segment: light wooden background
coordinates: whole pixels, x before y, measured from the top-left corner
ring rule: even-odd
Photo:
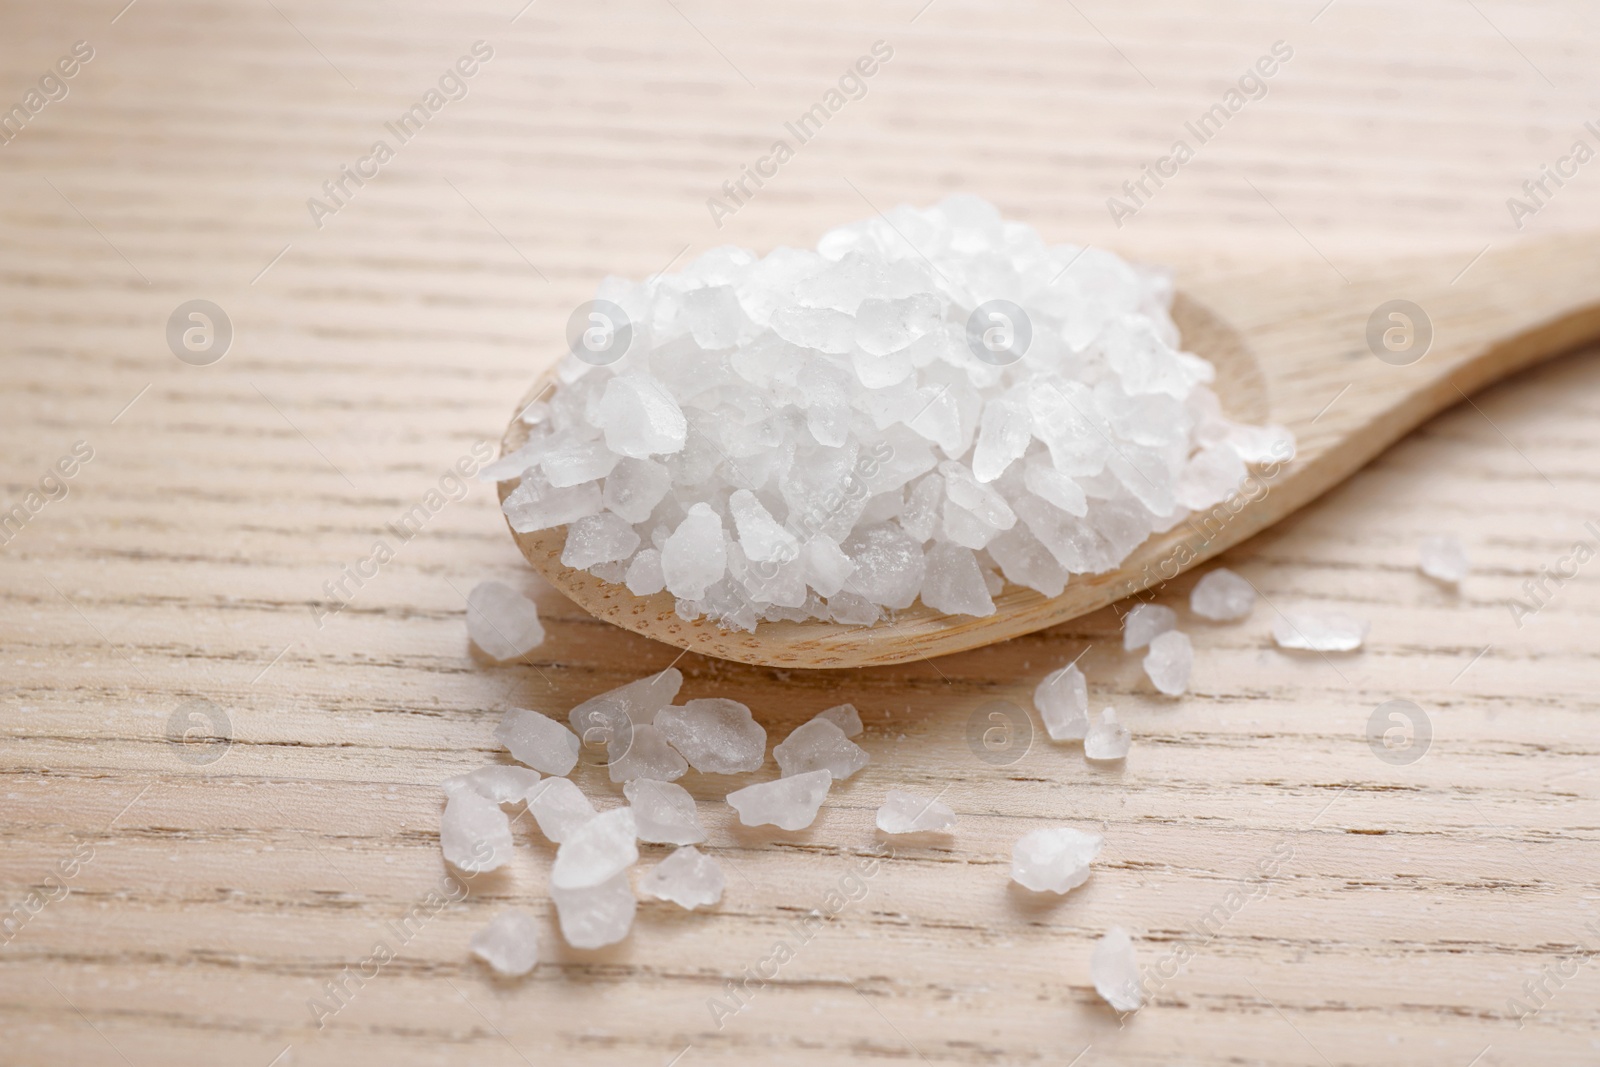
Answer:
[[[1160,700],[1119,645],[1115,611],[979,652],[898,668],[819,674],[776,672],[684,656],[685,697],[727,695],[751,704],[775,740],[823,706],[849,699],[863,710],[872,765],[833,796],[810,832],[774,835],[730,827],[722,780],[690,780],[730,880],[724,904],[708,915],[647,903],[626,943],[595,953],[561,947],[543,889],[552,851],[530,831],[514,863],[435,918],[320,1031],[306,1003],[439,882],[437,782],[493,758],[492,726],[515,703],[553,711],[675,660],[678,652],[587,619],[528,572],[483,485],[444,511],[321,630],[309,606],[477,440],[496,440],[514,399],[557,349],[564,318],[608,270],[640,277],[719,243],[808,245],[829,224],[970,189],[1058,240],[1094,241],[1193,271],[1321,259],[1347,273],[1401,251],[1477,252],[1517,239],[1504,202],[1600,117],[1593,5],[1479,0],[1111,3],[737,4],[698,0],[462,4],[154,0],[9,3],[0,8],[0,103],[9,106],[80,38],[97,55],[0,155],[0,489],[9,508],[79,439],[95,457],[0,553],[0,911],[17,907],[79,848],[93,856],[0,950],[0,1062],[7,1064],[823,1064],[866,1063],[1585,1065],[1600,1061],[1600,964],[1545,979],[1544,1009],[1520,1029],[1507,1002],[1584,941],[1600,916],[1595,561],[1520,630],[1505,602],[1599,517],[1600,363],[1578,353],[1502,385],[1432,422],[1318,505],[1227,557],[1277,604],[1342,608],[1372,621],[1366,650],[1326,661],[1274,651],[1265,610],[1238,627],[1197,625],[1193,693]],[[1137,736],[1125,769],[1101,772],[1039,739],[1009,766],[980,761],[965,741],[969,718],[1082,652],[1095,700],[1117,705]],[[899,844],[868,887],[720,1031],[706,1006],[873,846],[872,811],[892,786],[942,794],[962,818],[950,840]],[[1279,38],[1296,58],[1123,230],[1112,227],[1103,202]],[[319,231],[304,203],[479,38],[496,52],[472,85]],[[703,203],[880,38],[895,58],[720,232]],[[1009,844],[1028,828],[1057,822],[1103,828],[1109,846],[1089,884],[1058,902],[1008,886]],[[536,593],[551,636],[525,665],[487,666],[468,653],[462,594],[487,577]],[[1193,952],[1153,1005],[1121,1026],[1088,984],[1091,944],[1112,923],[1131,929],[1144,962]],[[465,954],[470,933],[510,902],[549,920],[544,963],[524,982],[496,983]],[[185,366],[164,345],[166,316],[196,296],[224,306],[237,336],[220,364]],[[1368,715],[1392,697],[1424,707],[1434,736],[1421,761],[1392,766],[1368,748]],[[173,710],[197,698],[226,710],[233,744],[211,764],[166,737]],[[1592,227],[1600,204],[1600,162],[1592,162],[1529,223],[1529,233]],[[1456,531],[1476,564],[1458,595],[1415,573],[1418,539]],[[1276,849],[1293,857],[1209,940],[1195,926]],[[613,795],[591,768],[584,789]]]

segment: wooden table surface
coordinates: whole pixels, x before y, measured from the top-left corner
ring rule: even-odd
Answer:
[[[0,150],[3,499],[27,518],[0,549],[0,1063],[38,1065],[933,1063],[1495,1065],[1600,1063],[1600,905],[1595,568],[1588,561],[1527,620],[1508,604],[1599,521],[1600,363],[1580,352],[1495,387],[1428,424],[1327,498],[1226,557],[1278,606],[1336,607],[1372,622],[1364,651],[1325,659],[1275,651],[1265,605],[1241,626],[1202,625],[1186,613],[1187,578],[1163,590],[1198,648],[1191,693],[1175,701],[1154,694],[1109,610],[996,648],[901,667],[820,674],[737,666],[658,645],[589,619],[532,575],[507,534],[487,485],[447,501],[411,541],[387,529],[481,441],[496,441],[515,397],[558,350],[566,317],[608,271],[641,277],[722,243],[808,245],[830,224],[968,189],[1057,240],[1091,241],[1193,273],[1309,261],[1346,273],[1401,252],[1458,252],[1463,270],[1484,247],[1595,223],[1600,163],[1588,162],[1516,225],[1506,202],[1600,123],[1594,5],[1493,0],[984,4],[963,0],[755,5],[706,0],[446,4],[229,0],[11,0],[0,7],[0,107],[22,102],[81,40],[94,51]],[[590,953],[561,945],[545,890],[552,849],[522,822],[515,862],[440,907],[439,781],[497,757],[491,729],[510,705],[554,711],[676,660],[689,697],[730,696],[753,707],[774,740],[821,708],[846,700],[862,708],[871,761],[801,834],[733,826],[722,780],[690,776],[729,888],[710,914],[647,902],[625,943]],[[1090,770],[1077,752],[1019,732],[998,756],[967,740],[998,700],[1023,706],[1041,675],[1081,654],[1095,700],[1117,706],[1137,738],[1123,769]],[[1294,56],[1121,228],[1105,205],[1279,40]],[[1044,900],[1008,884],[1010,843],[1032,827],[1062,823],[1102,829],[1108,847],[1087,885]],[[720,228],[706,205],[881,39],[893,57]],[[524,664],[486,664],[465,643],[464,592],[495,577],[536,595],[550,637]],[[1161,973],[1154,1004],[1120,1024],[1089,984],[1090,948],[1113,923],[1131,930],[1142,962]],[[544,923],[544,963],[525,981],[496,982],[466,955],[471,932],[513,902]],[[874,866],[873,811],[891,786],[941,793],[961,817],[949,840],[900,841]],[[226,357],[203,367],[175,359],[165,332],[174,308],[213,300],[234,329]],[[829,919],[720,1027],[713,1005],[814,907]],[[387,129],[479,40],[493,53],[407,142]],[[1475,568],[1457,593],[1416,573],[1418,539],[1445,530],[1463,539]],[[1390,699],[1415,701],[1432,737],[1375,751],[1368,721]],[[385,540],[394,553],[344,610],[319,621],[324,589]],[[394,156],[317,220],[306,202],[384,139]],[[184,729],[214,721],[229,743],[183,742]],[[582,767],[582,788],[618,803],[599,769]]]

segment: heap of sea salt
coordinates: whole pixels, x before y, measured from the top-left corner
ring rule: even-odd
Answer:
[[[721,899],[725,884],[721,870],[713,859],[701,853],[690,844],[677,849],[653,868],[641,882],[640,890],[658,899],[668,900],[686,909],[713,905]]]
[[[816,770],[746,787],[728,794],[726,800],[738,812],[741,823],[747,826],[774,825],[781,829],[793,831],[810,826],[831,786],[833,776],[826,770]]]
[[[512,977],[526,975],[538,962],[538,935],[536,922],[526,912],[514,908],[503,911],[473,935],[469,942],[469,950],[499,974]]]
[[[1119,1012],[1131,1012],[1143,1007],[1144,997],[1140,982],[1140,975],[1131,939],[1122,927],[1113,926],[1105,933],[1092,951],[1090,966],[1091,979],[1097,991],[1113,1009]]]
[[[925,211],[907,207],[826,233],[815,252],[781,248],[764,257],[733,247],[714,248],[679,272],[636,282],[607,277],[556,373],[554,392],[522,412],[526,443],[484,470],[482,477],[514,483],[502,506],[517,532],[566,527],[563,562],[644,595],[666,590],[683,618],[711,617],[725,627],[752,630],[761,620],[825,620],[864,625],[918,601],[940,612],[985,615],[1006,581],[1056,597],[1070,576],[1112,570],[1144,539],[1233,494],[1252,465],[1293,456],[1287,430],[1234,424],[1223,416],[1210,363],[1181,349],[1167,274],[1133,266],[1102,249],[1045,244],[1038,233],[971,196],[955,196]]]
[[[1024,835],[1014,843],[1012,861],[1012,879],[1027,888],[1039,892],[1048,891],[1063,894],[1087,880],[1091,864],[1104,844],[1101,834],[1061,827],[1037,829]]]
[[[1441,535],[1426,537],[1419,545],[1419,567],[1425,575],[1447,584],[1458,584],[1466,575],[1469,569],[1469,560],[1459,540],[1453,536]]]
[[[470,639],[479,649],[498,662],[524,655],[543,642],[544,634],[534,603],[501,582],[484,582],[476,586],[468,596],[467,626]]]
[[[1293,612],[1279,615],[1273,622],[1273,633],[1276,643],[1282,648],[1301,651],[1340,652],[1351,651],[1360,647],[1368,631],[1368,623],[1340,613]]]
[[[926,799],[911,793],[899,790],[889,790],[884,802],[877,811],[876,824],[879,830],[889,834],[901,834],[948,831],[956,823],[956,815],[950,807],[933,799]]]

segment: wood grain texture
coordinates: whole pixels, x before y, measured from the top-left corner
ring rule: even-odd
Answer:
[[[1382,256],[1495,254],[1527,236],[1593,227],[1600,185],[1590,163],[1517,231],[1504,201],[1588,133],[1600,16],[1578,3],[1182,3],[763,5],[690,2],[500,5],[138,2],[0,5],[0,102],[17,101],[80,38],[97,54],[0,154],[0,436],[6,509],[83,440],[94,457],[0,549],[0,890],[6,914],[76,872],[0,946],[0,1063],[45,1064],[874,1063],[1493,1065],[1593,1063],[1600,1020],[1597,967],[1564,965],[1599,918],[1594,560],[1519,628],[1506,604],[1597,523],[1600,364],[1585,352],[1520,375],[1436,416],[1320,502],[1226,554],[1269,600],[1241,626],[1203,626],[1185,612],[1186,579],[1161,590],[1198,646],[1193,692],[1161,700],[1119,645],[1117,609],[940,661],[820,673],[743,666],[673,649],[592,619],[529,572],[481,486],[403,543],[386,529],[479,442],[494,442],[510,405],[553,355],[567,315],[607,271],[642,276],[718,243],[797,244],[870,210],[971,189],[1057,240],[1093,241],[1198,274],[1323,264],[1327,281]],[[627,942],[597,953],[562,948],[544,890],[552,853],[530,829],[513,865],[439,912],[319,1030],[306,1003],[440,885],[437,782],[495,757],[491,731],[506,706],[563,707],[676,659],[689,697],[727,695],[751,704],[775,740],[823,706],[849,699],[863,709],[872,761],[802,834],[753,833],[730,823],[723,780],[691,779],[730,889],[711,914],[646,903]],[[1125,768],[1107,772],[1035,737],[1013,763],[986,762],[969,746],[969,725],[1081,652],[1095,700],[1117,705],[1137,736]],[[962,817],[948,841],[899,842],[865,887],[720,1030],[707,1007],[873,848],[872,811],[889,787],[939,793]],[[1295,57],[1136,217],[1115,229],[1104,202],[1280,38]],[[758,196],[717,229],[704,204],[880,38],[896,55]],[[305,204],[479,38],[495,56],[344,208],[315,228]],[[1065,900],[1040,900],[1007,886],[1010,842],[1053,822],[1102,828],[1108,849],[1091,880]],[[550,638],[525,664],[483,664],[464,642],[464,592],[493,576],[537,596]],[[1088,952],[1110,924],[1132,930],[1143,962],[1187,956],[1150,1007],[1120,1027],[1089,987]],[[546,960],[526,982],[496,983],[465,954],[471,932],[513,902],[546,924]],[[1349,657],[1291,657],[1270,646],[1274,608],[1343,609],[1373,622],[1368,648]],[[194,297],[222,304],[236,327],[232,350],[208,368],[179,363],[163,337],[172,309]],[[1409,765],[1377,759],[1366,736],[1376,705],[1415,700],[1432,724],[1427,754]],[[1417,540],[1441,529],[1463,537],[1475,572],[1453,593],[1415,573]],[[167,739],[172,715],[197,699],[225,711],[232,742],[220,753]],[[319,629],[313,609],[380,538],[395,556]],[[577,780],[602,799],[617,795],[590,767]],[[1520,1029],[1508,1000],[1545,1004]]]

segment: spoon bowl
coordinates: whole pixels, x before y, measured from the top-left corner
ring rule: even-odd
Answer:
[[[994,599],[996,612],[982,617],[943,614],[919,602],[868,627],[821,621],[759,623],[753,632],[724,629],[711,619],[680,619],[670,592],[638,597],[625,587],[561,565],[566,527],[512,534],[526,559],[549,581],[592,615],[667,644],[735,661],[776,667],[825,669],[892,664],[963,651],[1056,625],[1166,582],[1275,523],[1338,484],[1422,421],[1493,381],[1600,336],[1600,242],[1569,235],[1487,252],[1467,265],[1467,256],[1436,257],[1380,266],[1347,278],[1325,263],[1180,279],[1172,313],[1186,349],[1211,361],[1217,372],[1214,387],[1228,416],[1243,423],[1281,423],[1294,433],[1298,450],[1290,462],[1255,469],[1230,500],[1147,539],[1117,568],[1097,575],[1073,575],[1061,595],[1053,598],[1010,583]],[[514,415],[501,441],[502,456],[522,445],[530,429]],[[517,413],[549,387],[553,366],[518,404]],[[516,483],[501,482],[502,501]]]

